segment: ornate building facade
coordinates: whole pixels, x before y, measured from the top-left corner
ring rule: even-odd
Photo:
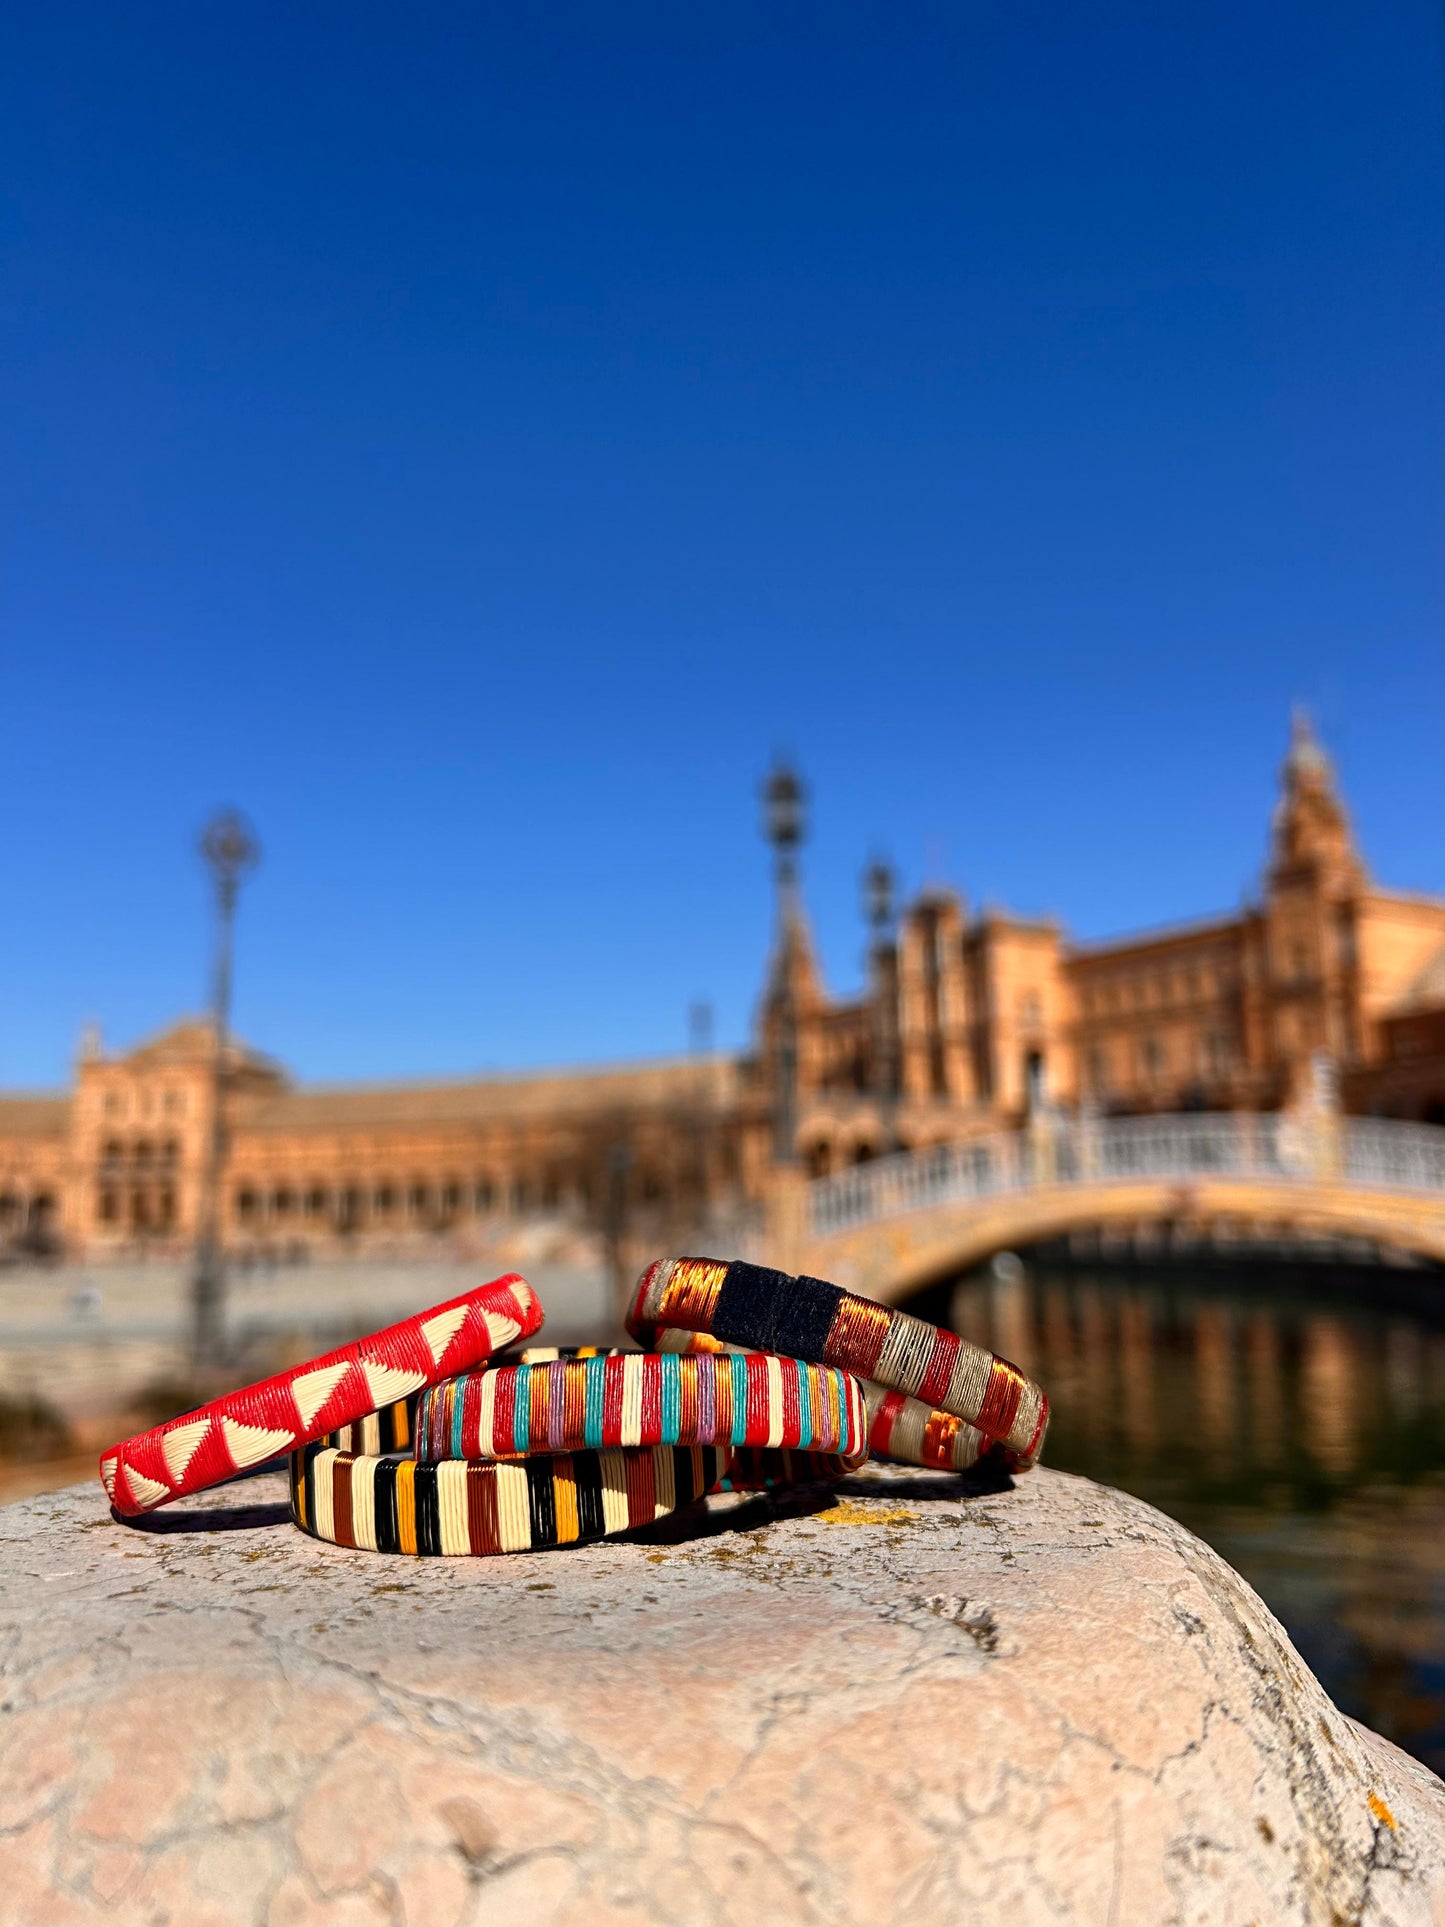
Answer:
[[[779,1162],[818,1176],[879,1155],[979,1135],[1053,1105],[1119,1112],[1279,1108],[1303,1100],[1325,1076],[1346,1109],[1445,1122],[1445,900],[1380,889],[1365,873],[1327,757],[1300,721],[1285,762],[1262,892],[1243,912],[1104,944],[1074,945],[1056,924],[989,910],[973,916],[952,892],[928,891],[893,920],[879,876],[869,980],[860,997],[838,1000],[826,989],[794,878],[795,819],[788,833],[778,932],[751,1052],[568,1073],[383,1087],[298,1088],[275,1062],[235,1044],[218,1065],[214,1030],[188,1021],[124,1054],[84,1045],[69,1092],[0,1096],[0,1239],[9,1247],[96,1254],[185,1247],[200,1225],[219,1094],[223,1123],[219,1214],[231,1249],[392,1248],[534,1215],[572,1222],[607,1236],[622,1222],[664,1233],[758,1205]]]

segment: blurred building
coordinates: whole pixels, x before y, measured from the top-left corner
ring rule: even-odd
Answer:
[[[1090,1105],[1112,1113],[1279,1109],[1308,1099],[1323,1075],[1346,1110],[1445,1123],[1445,899],[1378,888],[1365,871],[1328,759],[1302,717],[1297,716],[1272,827],[1270,856],[1259,898],[1235,913],[1096,944],[1073,944],[1057,924],[989,909],[974,917],[952,891],[926,892],[872,950],[870,985],[858,1000],[840,1002],[827,995],[800,915],[786,924],[764,1005],[760,1055],[774,1083],[795,1059],[797,1148],[816,1175],[890,1148],[939,1142],[1020,1118],[1039,1104]]]
[[[1242,912],[1103,944],[1073,945],[1056,924],[993,911],[971,916],[956,894],[932,890],[875,927],[868,986],[853,1000],[828,994],[797,889],[785,892],[752,1052],[574,1072],[383,1087],[298,1088],[277,1063],[237,1043],[223,1065],[225,1140],[222,1222],[230,1246],[269,1248],[421,1239],[535,1213],[565,1217],[605,1233],[623,1217],[683,1225],[758,1202],[779,1156],[817,1176],[889,1151],[950,1141],[1018,1122],[1034,1107],[1090,1104],[1114,1112],[1282,1108],[1313,1093],[1326,1066],[1346,1109],[1445,1122],[1445,900],[1380,889],[1366,876],[1327,757],[1301,721],[1284,764],[1263,892]],[[199,1221],[217,1086],[214,1031],[186,1021],[123,1055],[84,1045],[70,1092],[0,1097],[0,1238],[91,1253],[188,1242]]]

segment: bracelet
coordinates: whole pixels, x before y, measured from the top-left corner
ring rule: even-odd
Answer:
[[[348,1454],[314,1444],[290,1456],[291,1516],[311,1536],[344,1546],[383,1552],[429,1555],[487,1555],[592,1542],[655,1522],[712,1491],[727,1469],[729,1453],[715,1447],[624,1449],[533,1456],[525,1460],[450,1460],[422,1465],[412,1460]]]
[[[793,1276],[742,1261],[675,1258],[656,1261],[641,1275],[626,1328],[641,1344],[650,1345],[659,1326],[707,1333],[722,1341],[835,1365],[965,1421],[1014,1452],[1021,1468],[1034,1462],[1041,1448],[1050,1412],[1044,1392],[1010,1363],[950,1332],[815,1278]]]
[[[564,1356],[545,1363],[495,1366],[454,1377],[422,1393],[417,1410],[415,1457],[420,1461],[524,1456],[529,1453],[662,1445],[756,1447],[831,1454],[853,1467],[867,1457],[867,1419],[860,1382],[838,1368],[758,1352],[691,1355],[617,1352],[610,1355]]]
[[[998,1446],[965,1421],[868,1380],[861,1381],[868,1417],[869,1455],[935,1469],[965,1472],[985,1456],[996,1455],[1009,1470],[1027,1470],[1016,1454]],[[708,1334],[662,1329],[654,1337],[661,1352],[725,1352],[730,1348]],[[736,1453],[735,1466],[721,1489],[740,1489],[744,1484],[767,1485],[779,1482],[772,1475],[740,1480]],[[818,1472],[793,1472],[792,1479],[837,1477],[850,1467],[831,1472],[825,1464]]]
[[[378,1456],[412,1452],[416,1434],[416,1412],[422,1393],[412,1393],[406,1397],[326,1434],[320,1442],[334,1449],[354,1454]]]
[[[868,1413],[870,1454],[904,1463],[960,1473],[973,1467],[982,1457],[995,1456],[1012,1469],[1026,1469],[1015,1455],[984,1435],[976,1427],[954,1415],[870,1381],[864,1381],[864,1394]]]
[[[424,1393],[411,1393],[407,1397],[327,1434],[319,1442],[344,1452],[370,1456],[412,1452],[416,1438],[416,1411]],[[601,1356],[612,1347],[582,1347],[565,1354],[556,1347],[524,1347],[517,1356],[520,1363],[548,1362],[564,1355],[582,1357]]]
[[[395,1403],[424,1385],[481,1362],[517,1338],[533,1335],[543,1322],[540,1302],[522,1278],[509,1274],[439,1306],[271,1378],[241,1389],[120,1444],[100,1458],[100,1475],[115,1511],[129,1517],[224,1481],[238,1471],[294,1449]]]

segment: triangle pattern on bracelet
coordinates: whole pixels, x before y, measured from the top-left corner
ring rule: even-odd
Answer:
[[[224,1437],[234,1465],[239,1468],[258,1463],[293,1445],[296,1435],[289,1429],[272,1429],[247,1425],[223,1415],[220,1421]]]
[[[179,1485],[192,1459],[211,1427],[211,1418],[205,1417],[177,1426],[162,1435],[162,1452],[169,1475],[173,1484]]]
[[[420,1329],[436,1363],[440,1365],[444,1353],[464,1321],[468,1308],[466,1304],[458,1304],[422,1322]]]
[[[170,1495],[170,1489],[162,1482],[149,1478],[131,1466],[122,1463],[126,1483],[135,1500],[143,1506],[149,1506]]]
[[[291,1389],[303,1427],[310,1428],[317,1414],[328,1401],[341,1381],[351,1369],[351,1361],[344,1361],[303,1373],[292,1382]]]
[[[482,1316],[494,1350],[500,1350],[513,1340],[520,1332],[521,1326],[515,1319],[500,1313],[484,1310]]]
[[[374,1409],[392,1403],[426,1383],[425,1375],[421,1372],[390,1366],[380,1361],[361,1360]]]

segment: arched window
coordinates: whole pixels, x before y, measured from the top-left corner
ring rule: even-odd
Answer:
[[[288,1188],[282,1186],[273,1192],[271,1202],[272,1215],[278,1219],[288,1218],[294,1209],[295,1201],[294,1193]]]
[[[474,1209],[479,1215],[490,1211],[493,1207],[495,1191],[492,1179],[487,1176],[480,1176],[475,1179],[473,1187],[473,1201]]]
[[[372,1198],[372,1210],[375,1215],[385,1217],[393,1211],[396,1200],[396,1194],[393,1186],[386,1181],[375,1187]]]
[[[343,1188],[337,1196],[335,1212],[335,1220],[338,1231],[348,1232],[356,1228],[361,1216],[361,1192],[356,1186],[348,1186]]]
[[[133,1149],[133,1159],[136,1166],[143,1168],[150,1164],[152,1156],[152,1148],[148,1140],[141,1140],[136,1142]]]
[[[179,1142],[173,1138],[169,1138],[163,1144],[161,1154],[163,1162],[172,1165],[177,1162],[180,1152]]]
[[[413,1181],[409,1188],[407,1201],[410,1215],[415,1219],[421,1219],[427,1215],[430,1205],[430,1190],[426,1183],[421,1181]]]
[[[103,1162],[108,1166],[118,1166],[123,1156],[122,1144],[117,1140],[111,1139],[106,1142],[102,1155]]]
[[[325,1216],[327,1207],[327,1192],[323,1186],[313,1185],[307,1189],[304,1198],[304,1215],[311,1220],[319,1219]]]
[[[169,1229],[173,1226],[175,1217],[175,1203],[174,1194],[168,1187],[160,1192],[158,1202],[158,1224],[161,1229]]]
[[[448,1221],[454,1219],[460,1209],[461,1187],[455,1179],[447,1181],[442,1190],[440,1203],[442,1217]]]
[[[242,1188],[235,1195],[235,1215],[240,1222],[247,1224],[253,1223],[258,1214],[258,1196],[252,1188]]]
[[[97,1212],[98,1219],[103,1223],[110,1224],[116,1221],[118,1210],[118,1200],[115,1192],[110,1189],[103,1189],[99,1194]],[[0,1200],[0,1211],[3,1211],[4,1200]]]

